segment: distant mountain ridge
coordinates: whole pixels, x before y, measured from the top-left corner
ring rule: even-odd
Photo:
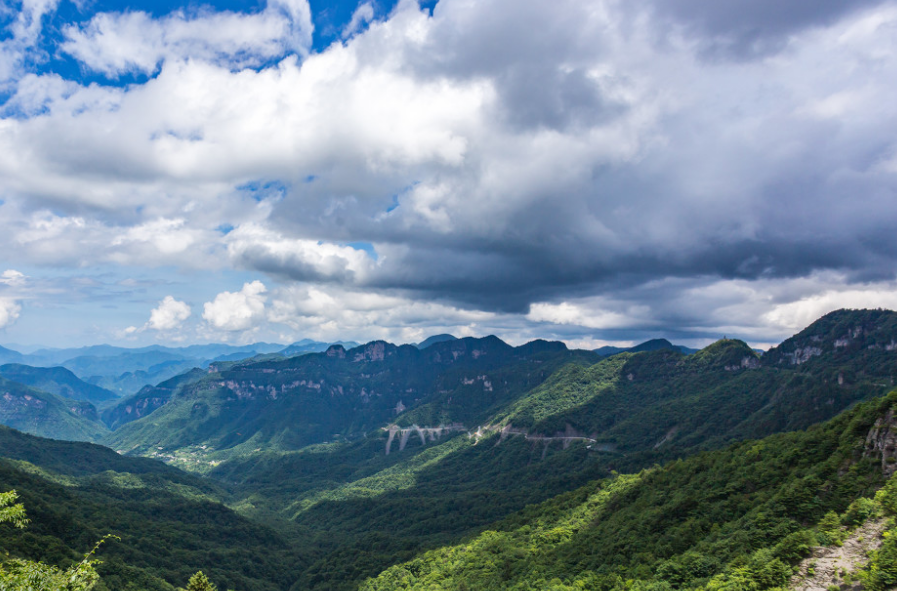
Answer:
[[[261,342],[248,345],[211,344],[178,347],[168,347],[157,345],[135,348],[101,345],[62,349],[42,348],[25,355],[11,349],[0,347],[0,364],[17,364],[35,367],[63,367],[74,373],[80,380],[112,392],[119,397],[136,393],[146,385],[154,385],[197,367],[206,367],[213,362],[236,361],[261,355],[288,356],[307,352],[324,351],[331,343],[303,339],[289,346]],[[349,342],[352,347],[358,344]]]
[[[476,378],[511,363],[530,363],[532,358],[542,356],[573,359],[584,355],[568,351],[564,344],[541,341],[515,348],[492,336],[479,339],[469,338],[440,342],[424,349],[378,341],[346,350],[342,345],[332,345],[326,352],[209,367],[208,375],[193,374],[197,380],[167,385],[137,395],[156,408],[147,419],[131,422],[138,399],[131,397],[107,412],[125,423],[106,441],[115,448],[128,451],[181,446],[192,440],[219,450],[244,445],[260,446],[275,445],[287,449],[331,438],[334,433],[350,438],[363,436],[422,399],[464,386],[460,373],[476,382]],[[478,405],[488,405],[505,391],[504,385],[478,382]],[[540,367],[532,367],[543,378],[548,374]],[[182,431],[189,422],[190,432]]]
[[[625,352],[633,353],[666,349],[676,350],[687,355],[695,353],[699,350],[680,345],[675,345],[665,339],[661,338],[659,339],[652,339],[635,346],[626,348],[622,348],[613,346],[605,346],[592,350],[605,357]]]
[[[415,345],[419,349],[424,349],[434,344],[441,342],[445,342],[457,340],[457,338],[450,334],[437,334],[429,337],[423,341]]]
[[[69,399],[86,401],[98,406],[106,404],[118,399],[117,394],[83,381],[68,369],[61,367],[44,368],[18,364],[7,364],[0,366],[0,375],[10,380]]]

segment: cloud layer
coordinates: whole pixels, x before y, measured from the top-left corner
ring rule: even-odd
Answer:
[[[11,91],[0,111],[0,242],[16,265],[103,267],[125,275],[130,268],[231,271],[258,275],[239,290],[205,294],[203,318],[210,330],[233,333],[277,324],[283,330],[362,338],[379,322],[395,335],[441,327],[524,336],[550,334],[580,342],[669,334],[704,340],[723,331],[759,340],[777,339],[808,311],[841,305],[888,305],[897,256],[897,35],[897,4],[888,0],[787,6],[773,2],[734,2],[723,7],[685,0],[629,3],[522,0],[440,0],[431,14],[406,0],[378,20],[370,3],[360,3],[337,44],[312,53],[312,15],[305,0],[273,0],[255,14],[180,10],[159,18],[140,12],[100,13],[65,27],[57,50],[106,80],[95,84],[31,66],[42,18],[55,4],[26,2],[0,52]],[[125,74],[146,76],[140,83],[119,84]]]

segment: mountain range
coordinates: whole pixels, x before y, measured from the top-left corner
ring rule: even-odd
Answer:
[[[61,367],[69,370],[82,380],[113,392],[119,397],[135,393],[147,385],[154,385],[196,367],[206,367],[212,362],[244,359],[259,355],[269,355],[283,357],[326,350],[330,343],[304,339],[285,347],[281,344],[257,343],[241,346],[221,344],[194,345],[176,348],[157,345],[139,348],[128,348],[104,345],[75,348],[41,348],[26,354],[0,346],[0,364],[15,364],[46,368]]]
[[[515,348],[494,337],[459,339],[443,334],[416,345],[395,345],[381,341],[294,355],[263,353],[242,359],[219,358],[103,406],[102,414],[86,399],[61,398],[68,392],[89,396],[70,373],[4,365],[2,382],[1,422],[43,435],[103,444],[57,442],[0,429],[0,490],[16,489],[33,509],[33,530],[43,541],[39,550],[24,533],[12,537],[12,552],[61,564],[84,549],[84,541],[124,527],[129,537],[109,546],[109,566],[100,574],[116,589],[172,589],[201,568],[222,588],[256,589],[539,588],[783,588],[806,555],[835,535],[831,512],[844,532],[888,512],[886,495],[860,520],[855,506],[889,481],[897,454],[897,393],[889,395],[897,367],[897,313],[885,310],[841,310],[827,315],[761,356],[743,342],[725,338],[699,351],[684,351],[662,339],[616,353],[570,350],[561,342],[535,341]],[[196,552],[195,530],[207,515],[215,515],[214,551]],[[181,524],[137,509],[134,503],[179,507]],[[78,536],[61,534],[57,503],[77,519]],[[235,555],[243,548],[261,556],[257,570]],[[98,514],[106,505],[125,523]]]

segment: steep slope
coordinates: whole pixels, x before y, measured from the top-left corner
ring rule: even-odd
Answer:
[[[171,591],[186,584],[191,574],[201,569],[222,589],[269,591],[288,589],[302,567],[302,560],[282,534],[244,519],[218,502],[227,494],[214,484],[157,462],[142,458],[125,458],[97,445],[45,440],[0,427],[0,492],[14,489],[25,506],[31,522],[26,530],[4,530],[0,547],[11,554],[63,566],[77,560],[107,533],[121,538],[105,543],[100,552],[102,562],[98,568],[103,580],[101,591]]]
[[[883,425],[897,430],[892,410],[897,403],[897,392],[809,430],[740,443],[721,451],[710,452],[660,468],[599,481],[521,512],[462,544],[431,551],[407,563],[390,568],[360,588],[371,591],[381,589],[541,589],[750,588],[758,590],[787,585],[795,565],[824,534],[841,535],[814,525],[829,511],[844,512],[843,523],[856,523],[864,503],[850,505],[858,498],[871,495],[884,481],[882,454],[870,444]],[[835,532],[840,524],[835,516]]]
[[[763,365],[768,367],[787,368],[818,375],[828,380],[843,383],[854,383],[861,380],[872,380],[892,385],[897,370],[897,311],[877,309],[873,310],[839,310],[826,315],[780,345],[769,350],[763,357]]]
[[[81,380],[68,369],[61,367],[44,368],[18,364],[7,364],[0,367],[0,375],[6,379],[69,399],[85,401],[99,407],[118,400],[118,396],[107,390]]]
[[[206,376],[208,372],[198,368],[189,371],[162,382],[155,386],[145,386],[138,393],[119,401],[116,405],[105,410],[102,414],[102,419],[109,428],[114,430],[127,423],[145,416],[167,403],[177,390]]]
[[[47,392],[40,391],[0,377],[0,423],[30,433],[46,437],[76,441],[96,441],[108,434],[108,429],[100,422],[96,408],[88,402],[66,399]]]

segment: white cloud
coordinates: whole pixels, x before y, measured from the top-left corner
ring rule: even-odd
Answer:
[[[112,246],[121,246],[127,244],[146,244],[150,245],[164,255],[176,255],[182,253],[192,246],[196,240],[199,232],[190,228],[185,227],[185,219],[159,219],[128,228],[125,232],[112,240]]]
[[[218,294],[213,301],[205,303],[202,317],[216,330],[232,332],[248,330],[255,327],[264,320],[265,315],[266,287],[259,280],[244,284],[241,292],[223,292]]]
[[[333,286],[318,286],[297,285],[280,289],[273,295],[268,315],[268,322],[284,324],[305,337],[328,341],[350,338],[364,341],[383,339],[395,342],[418,342],[431,335],[450,332],[458,336],[485,336],[486,327],[499,318],[493,313],[465,309],[437,303],[416,301],[401,295],[349,290]]]
[[[385,20],[375,20],[372,3],[360,3],[343,42],[309,55],[311,18],[306,0],[278,0],[254,14],[179,11],[157,20],[144,13],[103,13],[81,27],[68,27],[63,48],[86,66],[113,76],[128,71],[153,72],[151,79],[125,87],[84,85],[49,74],[19,76],[0,124],[0,249],[17,255],[8,265],[116,265],[211,269],[233,267],[265,274],[286,289],[273,286],[268,321],[336,336],[340,325],[366,335],[365,322],[387,322],[384,334],[443,327],[472,332],[479,321],[520,336],[526,323],[562,336],[636,325],[643,331],[676,324],[703,336],[717,330],[749,335],[776,334],[837,302],[866,301],[848,292],[874,293],[893,276],[897,211],[897,101],[892,100],[897,76],[897,7],[889,1],[789,30],[781,52],[765,44],[763,59],[706,60],[707,39],[695,38],[701,27],[673,27],[643,3],[441,0],[430,14],[405,1]],[[204,314],[209,328],[238,331],[265,323],[265,296],[244,290],[209,301]],[[28,2],[16,48],[36,40],[34,20],[53,8],[53,2]],[[819,279],[826,268],[844,272],[839,282]],[[383,309],[364,308],[371,299],[389,304]],[[377,257],[349,245],[371,244]]]
[[[98,13],[84,26],[70,25],[62,30],[66,40],[60,48],[94,71],[111,76],[132,72],[152,74],[163,61],[195,59],[216,63],[235,69],[257,65],[292,52],[307,53],[311,43],[312,28],[308,4],[305,0],[271,1],[265,10],[255,14],[204,11],[194,15],[178,11],[158,20],[144,12]]]
[[[26,283],[27,277],[21,272],[11,269],[6,269],[0,276],[0,282],[9,286],[16,287],[20,287]]]
[[[280,273],[298,280],[342,281],[347,283],[362,282],[375,266],[374,261],[364,251],[347,246],[323,243],[319,241],[298,239],[289,239],[257,225],[247,224],[236,229],[227,236],[228,254],[237,266],[248,266],[262,269],[270,273]]]
[[[42,28],[42,21],[44,16],[54,11],[59,0],[22,0],[20,9],[15,13],[15,17],[7,30],[11,34],[0,42],[0,88],[4,87],[9,81],[20,77],[22,73],[21,69],[22,63],[33,50]],[[4,11],[4,7],[0,7],[0,11]]]
[[[186,320],[190,317],[191,313],[190,306],[185,302],[176,300],[171,296],[166,296],[159,304],[159,306],[151,311],[150,321],[146,324],[148,328],[159,331],[164,331],[176,329]]]
[[[0,329],[6,328],[17,320],[21,311],[21,307],[16,300],[8,298],[0,298]]]
[[[763,320],[770,324],[796,332],[802,329],[823,315],[841,308],[884,308],[897,310],[897,285],[866,285],[861,288],[842,284],[839,289],[832,289],[810,295],[795,301],[777,305],[763,315]]]
[[[591,307],[586,307],[568,302],[563,302],[558,304],[546,303],[536,303],[532,304],[526,318],[533,322],[545,322],[566,325],[571,325],[595,329],[623,328],[634,324],[632,315],[626,315],[614,312],[607,312]]]
[[[374,10],[372,2],[365,2],[360,4],[353,13],[351,19],[342,32],[342,38],[346,39],[359,32],[365,25],[373,20],[374,16]]]

